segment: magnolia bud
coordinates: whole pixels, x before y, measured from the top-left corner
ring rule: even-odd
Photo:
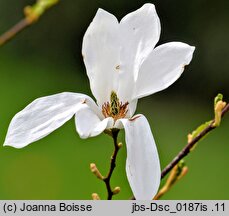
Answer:
[[[189,144],[192,140],[193,139],[192,134],[189,133],[187,137],[188,141]]]
[[[120,148],[124,145],[121,143],[122,142],[118,143],[118,147]]]
[[[95,200],[100,200],[100,198],[98,194],[97,193],[93,193],[92,195],[92,199]]]
[[[216,127],[220,125],[222,112],[223,108],[226,106],[226,102],[220,101],[219,100],[216,104],[214,109],[215,113],[215,119],[214,126]]]
[[[113,191],[113,193],[114,195],[119,193],[121,189],[119,188],[121,187],[115,187]]]
[[[180,174],[177,179],[178,180],[179,180],[186,175],[188,171],[188,167],[186,166],[185,165],[182,169],[181,173]]]
[[[100,171],[99,171],[94,163],[91,163],[90,166],[91,172],[98,178],[102,180],[103,180],[104,177],[101,175]]]

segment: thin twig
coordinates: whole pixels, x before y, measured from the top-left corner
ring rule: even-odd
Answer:
[[[214,120],[212,120],[210,124],[186,145],[178,154],[163,170],[161,174],[161,179],[163,179],[173,168],[175,166],[179,163],[178,162],[190,153],[193,146],[202,138],[211,131],[217,127],[215,126],[214,125]],[[221,116],[222,117],[226,116],[225,115],[229,110],[229,102],[224,108],[222,111]],[[134,200],[135,198],[134,196],[130,199]]]
[[[31,24],[28,20],[29,19],[24,18],[15,25],[10,29],[2,35],[0,37],[0,46],[1,46],[10,40],[17,34],[27,27]]]
[[[116,159],[118,152],[120,148],[118,145],[117,139],[119,131],[119,129],[112,129],[111,134],[112,132],[112,137],[114,142],[114,146],[115,148],[113,153],[111,157],[110,167],[109,171],[107,175],[103,180],[105,182],[107,190],[108,196],[107,194],[107,199],[110,200],[111,200],[114,194],[112,188],[111,190],[110,180],[113,172],[116,166]]]
[[[201,132],[179,152],[179,153],[172,161],[172,162],[165,167],[161,174],[161,180],[180,160],[190,153],[191,150],[194,145],[202,138],[208,133],[212,130],[216,128],[214,125],[214,120],[212,120],[211,124],[207,127]],[[227,104],[225,108],[222,111],[222,118],[229,110],[229,104]]]
[[[222,116],[221,114],[222,118],[229,110],[229,102],[222,111]]]
[[[10,40],[16,35],[26,28],[34,23],[43,15],[45,11],[59,2],[59,0],[38,0],[31,6],[26,6],[24,9],[24,13],[25,17],[15,25],[7,31],[0,36],[0,46],[4,45],[4,44]]]

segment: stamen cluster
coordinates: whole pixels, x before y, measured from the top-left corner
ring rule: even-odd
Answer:
[[[121,102],[119,102],[119,98],[118,98],[116,93],[113,91],[112,90],[110,98],[110,102],[105,102],[102,106],[102,112],[105,118],[110,117],[112,117],[114,120],[115,121],[121,118],[125,118],[126,115],[128,111],[127,107],[128,107],[129,102],[125,102],[124,104]]]

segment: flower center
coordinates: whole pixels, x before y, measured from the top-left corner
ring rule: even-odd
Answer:
[[[105,102],[102,106],[102,112],[105,118],[110,117],[112,117],[114,120],[115,121],[121,118],[124,118],[126,115],[128,111],[127,107],[128,107],[129,102],[125,102],[124,104],[121,102],[119,102],[119,99],[116,93],[117,92],[112,91],[110,97],[110,102]]]

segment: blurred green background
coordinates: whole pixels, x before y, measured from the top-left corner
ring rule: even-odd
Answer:
[[[157,144],[161,160],[161,168],[165,167],[187,142],[187,134],[193,130],[201,123],[211,119],[213,115],[213,98],[219,91],[224,94],[225,100],[229,101],[229,78],[228,74],[229,62],[229,24],[229,1],[223,0],[195,0],[191,1],[177,0],[155,0],[150,2],[154,3],[162,24],[162,32],[159,44],[171,41],[181,41],[197,47],[192,61],[178,81],[166,90],[140,100],[136,113],[143,113],[149,121]],[[46,13],[36,24],[24,31],[3,47],[0,48],[0,143],[4,143],[4,139],[10,121],[15,114],[36,98],[65,91],[80,92],[91,95],[89,85],[81,55],[81,44],[84,33],[99,7],[111,12],[120,19],[125,15],[143,5],[146,1],[116,0],[111,1],[103,0],[62,0],[59,4]],[[105,134],[85,140],[81,140],[75,130],[73,118],[63,126],[45,138],[22,149],[15,149],[8,147],[0,147],[0,199],[91,199],[91,194],[96,191],[103,199],[107,198],[104,184],[95,178],[90,172],[89,163],[95,162],[103,174],[107,173],[109,165],[110,156],[113,150],[112,140]],[[229,144],[228,139],[229,117],[226,116],[221,126],[210,134],[201,142],[193,153],[186,158],[186,162],[189,168],[188,174],[165,195],[162,199],[229,199],[229,191],[228,184],[229,180],[228,165]],[[0,0],[0,33],[3,33],[23,17],[22,11],[24,6],[34,3],[34,0]],[[132,194],[126,178],[125,167],[126,150],[124,146],[118,157],[118,165],[112,179],[112,187],[120,186],[122,191],[114,199],[128,199]],[[125,140],[123,131],[119,140]]]

